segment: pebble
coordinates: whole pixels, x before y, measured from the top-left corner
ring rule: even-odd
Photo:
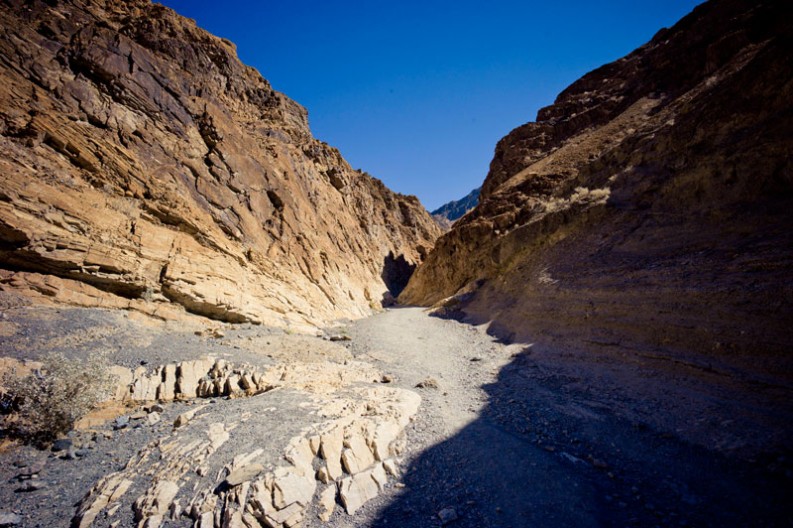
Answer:
[[[116,418],[113,424],[113,430],[119,430],[127,427],[131,418],[127,414]]]
[[[16,478],[20,480],[29,479],[41,472],[44,466],[45,461],[39,461],[22,468]]]
[[[73,444],[72,440],[67,438],[63,438],[65,439],[60,439],[56,441],[52,444],[51,451],[56,452],[63,451],[67,450],[71,448]]]
[[[265,470],[264,466],[258,463],[252,463],[233,471],[226,477],[225,481],[229,487],[236,486],[244,482],[251,480]]]
[[[439,386],[438,381],[431,377],[429,377],[415,385],[416,388],[426,388],[437,389]]]
[[[0,513],[0,527],[14,526],[21,524],[22,520],[21,516],[15,513]]]
[[[450,523],[458,519],[457,511],[453,508],[449,507],[450,508],[445,508],[439,511],[437,515],[443,525]]]
[[[14,490],[17,492],[31,492],[40,490],[46,488],[47,486],[45,482],[38,480],[27,480],[23,486]]]
[[[150,425],[154,425],[161,421],[161,414],[157,412],[153,412],[147,416],[147,424]]]
[[[596,458],[590,458],[591,464],[592,462],[593,467],[600,469],[606,469],[608,468],[608,464],[601,460]]]

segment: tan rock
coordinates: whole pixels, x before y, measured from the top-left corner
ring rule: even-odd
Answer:
[[[240,380],[239,376],[235,374],[232,374],[227,377],[223,386],[223,395],[234,395],[241,392],[241,388],[239,384]]]
[[[207,375],[216,359],[210,357],[191,361],[184,361],[180,363],[177,368],[177,378],[176,391],[179,396],[186,398],[192,398],[198,396],[198,389],[200,380]]]
[[[281,527],[279,526],[293,527],[300,523],[303,519],[305,510],[303,506],[298,503],[293,503],[283,509],[278,510],[266,515],[265,519],[271,527]]]
[[[238,511],[234,511],[233,513],[230,513],[228,520],[223,524],[228,528],[247,528],[247,527],[243,520],[243,516],[242,512]]]
[[[382,491],[388,481],[388,477],[382,463],[378,463],[372,468],[371,473],[371,477],[376,484],[379,490]]]
[[[249,499],[248,503],[252,508],[257,517],[262,518],[266,515],[269,515],[277,511],[272,501],[272,486],[268,487],[264,479],[260,478],[252,482],[251,486]]]
[[[289,468],[281,474],[276,472],[273,488],[273,503],[276,508],[282,509],[296,502],[306,507],[310,503],[316,489],[316,481],[312,475],[306,475],[296,472],[293,468]]]
[[[98,515],[105,507],[119,499],[129,488],[134,483],[130,480],[125,478],[122,473],[112,473],[99,481],[82,501],[78,507],[77,513],[72,521],[72,525],[78,528],[87,528],[91,526]]]
[[[356,474],[370,467],[375,462],[375,458],[363,437],[356,434],[344,440],[344,444],[348,447],[342,451],[341,459],[345,469],[350,474]]]
[[[313,435],[309,437],[309,444],[311,451],[315,455],[319,455],[320,445],[320,435]]]
[[[114,365],[109,368],[110,374],[117,378],[116,389],[111,398],[118,401],[127,401],[131,396],[131,386],[134,380],[133,373],[129,368]]]
[[[196,414],[208,406],[206,405],[201,405],[194,408],[181,414],[175,419],[174,424],[174,428],[178,428],[183,426],[190,422]]]
[[[133,506],[136,520],[141,521],[151,518],[162,520],[162,516],[167,512],[179,490],[179,486],[175,482],[163,480],[156,483],[143,495],[136,500]]]
[[[383,461],[383,467],[386,472],[390,475],[396,478],[400,478],[400,472],[395,460],[391,459],[386,459],[388,460]]]
[[[379,488],[372,476],[371,469],[340,480],[339,489],[339,494],[342,502],[348,514],[353,515],[364,504],[378,495]]]
[[[210,424],[207,434],[211,444],[213,451],[218,448],[230,438],[230,434],[223,423],[219,422]]]
[[[242,514],[242,522],[246,528],[261,528],[261,524],[256,517],[246,512]]]
[[[391,448],[393,442],[397,439],[403,428],[399,424],[389,421],[377,423],[372,442],[372,449],[376,460],[383,461],[394,454]]]
[[[162,525],[163,521],[163,515],[157,514],[146,518],[138,524],[139,528],[158,528]]]
[[[200,516],[197,522],[198,528],[214,528],[214,512],[203,512]]]
[[[264,466],[258,463],[250,463],[236,469],[227,476],[225,480],[228,485],[233,487],[251,480],[264,471]]]
[[[314,471],[313,466],[314,454],[311,449],[309,440],[306,438],[298,437],[291,441],[284,456],[288,461],[292,463],[295,467],[302,475],[307,476],[313,475]]]
[[[319,496],[319,508],[318,517],[324,522],[328,522],[334,511],[335,510],[337,490],[335,485],[329,486],[322,490]]]
[[[337,427],[321,435],[321,443],[320,452],[322,457],[326,462],[327,473],[330,478],[334,480],[340,478],[343,474],[341,463],[341,458],[343,446],[343,429]]]
[[[135,380],[133,381],[131,391],[133,400],[142,402],[149,401],[155,401],[157,398],[157,392],[160,382],[160,373],[158,368],[151,374],[146,374],[144,369],[138,369],[135,373]]]
[[[329,474],[327,467],[323,465],[317,471],[317,480],[323,483],[327,484],[334,481]]]
[[[175,398],[176,390],[176,372],[177,368],[175,364],[168,364],[163,367],[162,372],[162,380],[157,390],[157,399],[163,401],[170,401]]]

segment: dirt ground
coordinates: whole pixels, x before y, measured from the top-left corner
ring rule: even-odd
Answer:
[[[208,353],[263,366],[279,363],[323,361],[342,366],[354,360],[383,375],[376,385],[414,391],[423,398],[418,413],[406,428],[407,446],[399,461],[402,473],[351,517],[339,505],[326,524],[318,519],[316,504],[309,509],[302,526],[502,527],[552,526],[791,526],[791,454],[785,447],[793,420],[789,398],[741,392],[732,380],[691,374],[682,364],[679,370],[658,370],[648,361],[620,361],[585,351],[557,350],[531,343],[504,343],[487,333],[487,328],[434,317],[419,308],[396,308],[330,332],[350,339],[337,342],[252,326],[223,326],[221,338],[195,334],[196,330],[129,320],[122,312],[15,308],[4,310],[0,356],[36,359],[49,349],[79,355],[97,347],[111,349],[115,362],[131,366],[195,358]],[[195,404],[178,402],[165,404],[161,423],[113,430],[112,423],[70,436],[81,453],[74,459],[49,451],[7,444],[0,453],[0,513],[19,513],[22,527],[68,526],[76,504],[104,474],[122,470],[143,447],[172,436],[172,419]],[[302,391],[281,390],[241,399],[213,399],[195,420],[196,434],[213,420],[236,424],[230,441],[219,450],[208,474],[220,472],[224,461],[261,447],[266,464],[277,465],[290,438],[317,420],[317,402]],[[120,527],[133,526],[132,495],[119,508]],[[34,489],[17,476],[36,463],[42,466]],[[163,526],[193,526],[187,517],[164,520]]]

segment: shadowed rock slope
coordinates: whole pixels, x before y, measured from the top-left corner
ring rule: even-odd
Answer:
[[[441,232],[415,197],[393,193],[377,180],[351,168],[336,149],[312,137],[305,109],[276,91],[255,70],[240,63],[231,42],[212,36],[167,8],[144,1],[71,0],[55,2],[5,0],[0,7],[0,288],[38,299],[78,305],[133,308],[168,319],[188,312],[231,322],[249,321],[304,328],[340,318],[365,316],[392,295],[382,277],[388,260],[401,258],[415,267]]]
[[[563,91],[554,104],[539,111],[536,121],[516,128],[499,142],[476,209],[456,223],[413,276],[399,300],[408,303],[444,306],[445,311],[475,322],[491,322],[493,330],[505,336],[587,351],[591,357],[619,356],[623,362],[652,358],[654,368],[664,364],[724,374],[778,389],[791,386],[790,344],[793,340],[793,239],[790,228],[793,215],[793,31],[790,5],[786,2],[718,0],[703,4],[670,29],[662,29],[650,42],[623,58],[591,72]]]

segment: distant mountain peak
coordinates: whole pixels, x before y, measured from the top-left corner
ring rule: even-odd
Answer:
[[[458,200],[454,200],[447,203],[435,210],[431,212],[432,216],[444,227],[450,227],[452,223],[464,215],[478,204],[479,195],[481,187],[477,187],[464,197]]]

